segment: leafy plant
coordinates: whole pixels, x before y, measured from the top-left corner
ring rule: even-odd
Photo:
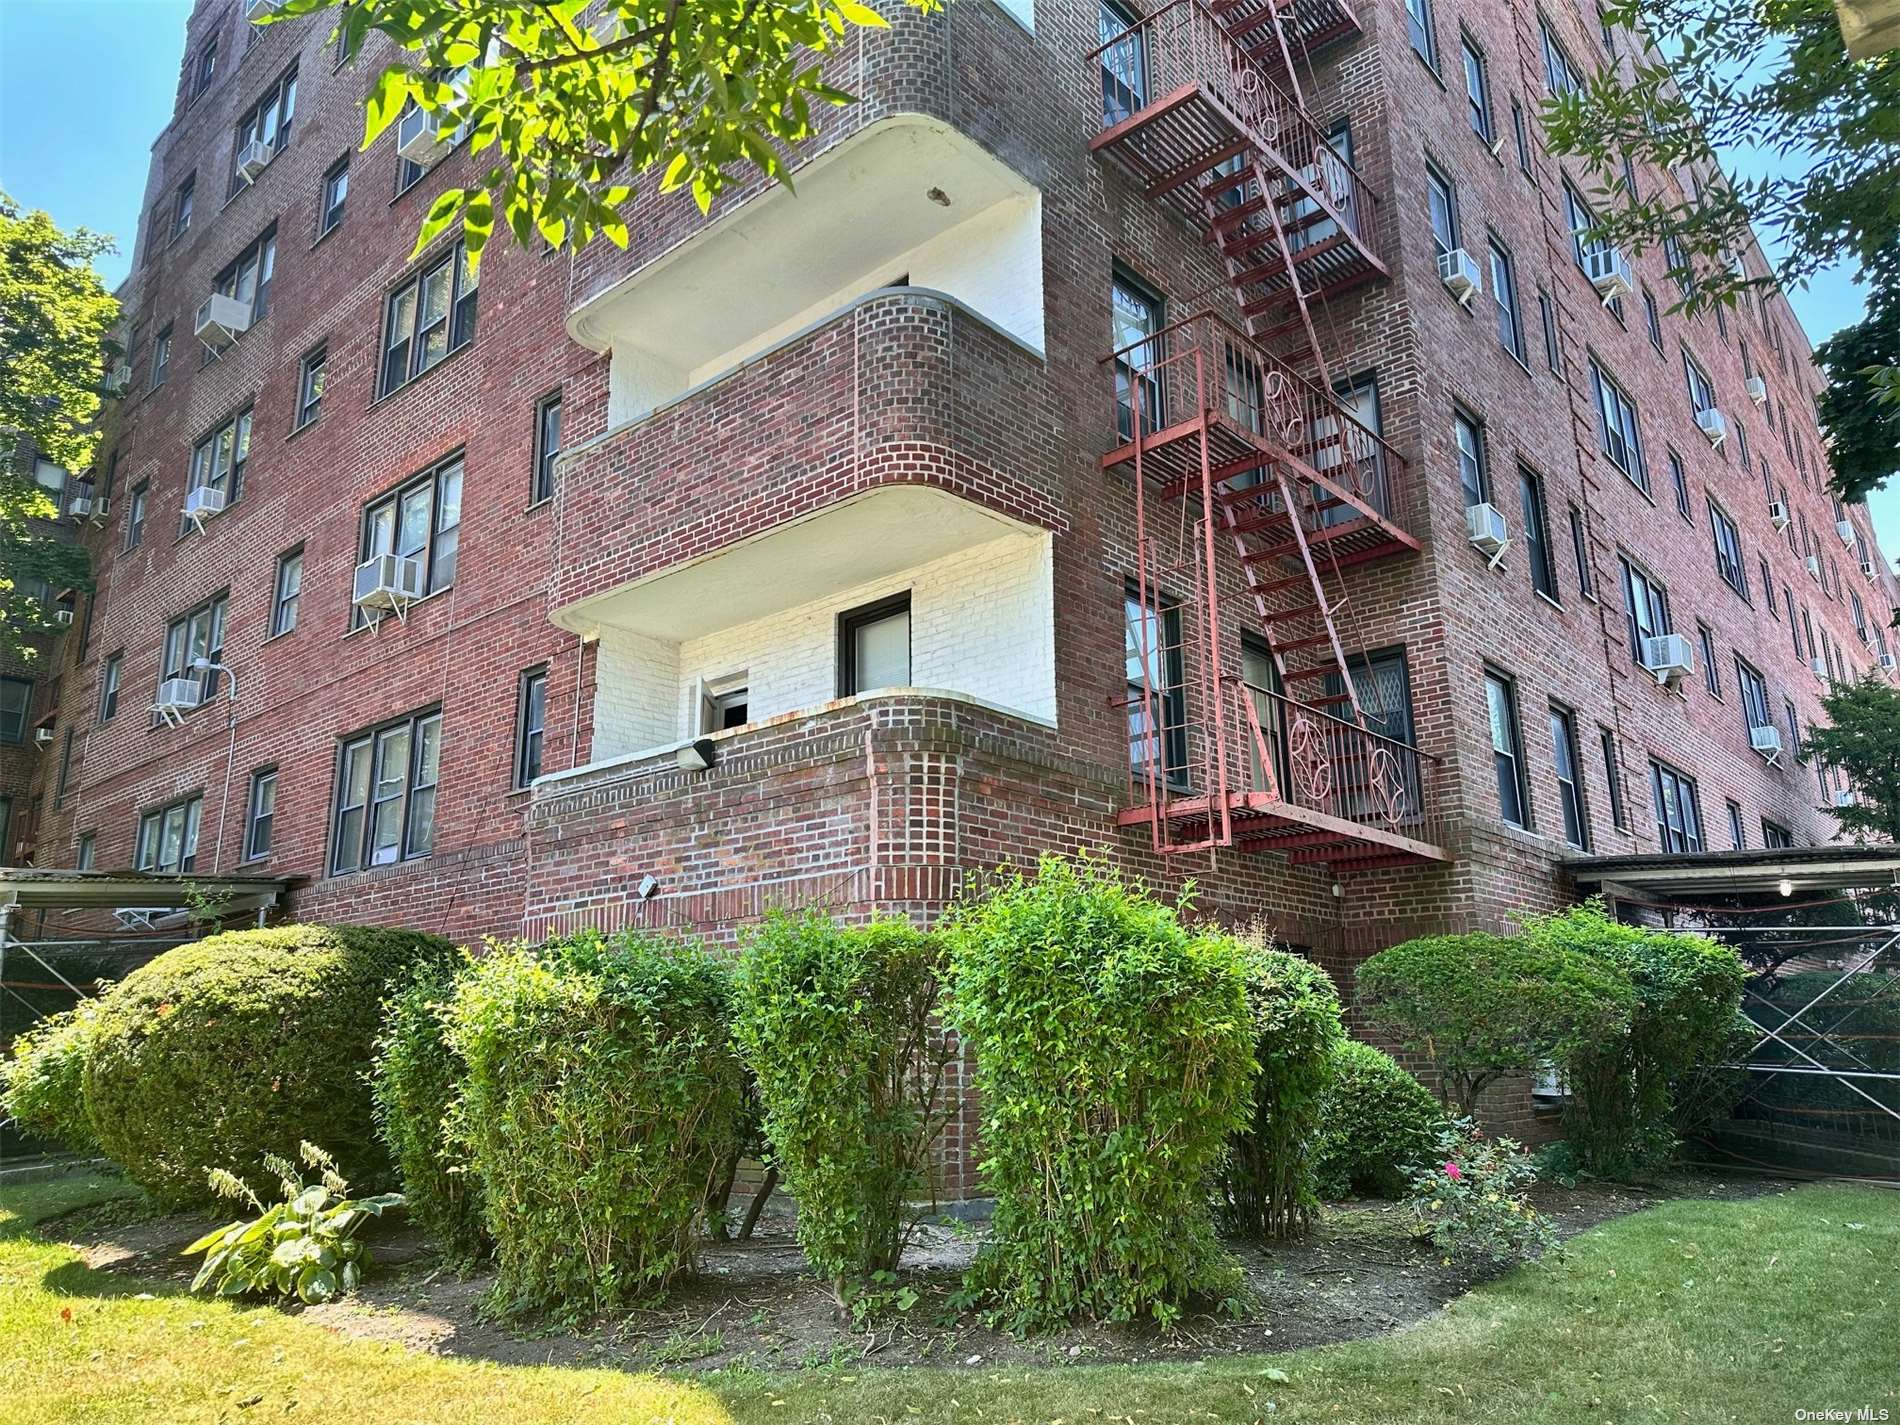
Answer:
[[[1146,1317],[1168,1325],[1194,1295],[1227,1295],[1239,1276],[1215,1238],[1209,1197],[1224,1146],[1248,1121],[1248,1090],[1256,1069],[1242,955],[1230,937],[1191,933],[1172,908],[1125,884],[1100,861],[1085,855],[1075,860],[1045,856],[1034,878],[1013,874],[946,916],[951,949],[950,1017],[975,1060],[974,1088],[982,1109],[983,1181],[997,1201],[990,1236],[965,1281],[971,1300],[985,1304],[993,1321],[1020,1332],[1084,1317],[1117,1322]]]
[[[376,1129],[397,1168],[410,1214],[453,1267],[465,1269],[487,1255],[492,1246],[482,1220],[480,1179],[471,1171],[456,1123],[460,1109],[460,1082],[466,1067],[447,1042],[444,1019],[456,976],[448,966],[425,965],[386,1002],[383,1028],[377,1039],[371,1082]]]
[[[210,1289],[223,1296],[263,1294],[318,1304],[355,1289],[370,1261],[369,1249],[355,1234],[371,1219],[404,1204],[400,1193],[353,1199],[331,1156],[306,1141],[299,1149],[304,1164],[318,1172],[318,1182],[306,1185],[294,1164],[273,1154],[263,1158],[265,1169],[278,1178],[282,1199],[270,1207],[244,1182],[223,1168],[207,1170],[208,1185],[219,1196],[249,1205],[259,1215],[215,1229],[183,1249],[183,1255],[204,1254],[205,1259],[191,1285],[194,1291]]]
[[[49,1016],[14,1040],[9,1057],[0,1064],[0,1107],[23,1131],[78,1152],[97,1152],[98,1142],[85,1109],[83,1088],[85,1067],[98,1010],[97,999],[80,999],[72,1008]]]
[[[1843,835],[1860,840],[1900,840],[1900,691],[1872,672],[1855,682],[1832,684],[1821,698],[1825,720],[1814,725],[1804,740],[1802,752],[1843,773],[1861,798],[1845,807],[1826,806]]]
[[[1328,974],[1313,962],[1277,948],[1271,930],[1257,923],[1237,937],[1258,1067],[1248,1125],[1231,1138],[1220,1176],[1222,1216],[1230,1229],[1267,1241],[1303,1232],[1318,1206],[1314,1166],[1325,1098],[1334,1070],[1336,1048],[1344,1039],[1340,1001]]]
[[[1626,1031],[1633,1008],[1633,993],[1620,973],[1555,941],[1472,933],[1421,938],[1392,947],[1363,961],[1356,974],[1359,1002],[1372,1024],[1408,1050],[1425,1056],[1440,1077],[1440,1095],[1459,1117],[1474,1117],[1479,1094],[1501,1076],[1532,1073],[1546,1063],[1567,1061],[1582,1046]]]
[[[944,1075],[957,1054],[939,1021],[941,942],[898,918],[843,929],[826,916],[773,914],[747,940],[735,980],[734,1037],[756,1080],[770,1152],[798,1206],[797,1237],[807,1258],[844,1306],[853,1286],[895,1269],[922,1209],[932,1152],[953,1108],[943,1092]]]
[[[729,1038],[730,980],[724,966],[696,944],[666,942],[631,933],[608,938],[591,931],[543,946],[494,945],[461,976],[446,1016],[448,1046],[465,1064],[459,1124],[481,1183],[486,1223],[496,1245],[497,1302],[505,1308],[551,1307],[571,1312],[615,1307],[655,1295],[695,1265],[694,1231],[735,1132],[743,1074]]]
[[[1446,1125],[1445,1114],[1436,1098],[1389,1054],[1357,1040],[1343,1039],[1334,1048],[1334,1072],[1321,1107],[1315,1170],[1317,1190],[1328,1199],[1353,1196],[1395,1199],[1406,1196],[1411,1166],[1426,1159]]]
[[[1549,1222],[1530,1204],[1527,1193],[1537,1180],[1537,1169],[1520,1144],[1509,1138],[1485,1136],[1468,1118],[1451,1125],[1440,1135],[1433,1160],[1414,1168],[1409,1206],[1419,1227],[1448,1261],[1457,1256],[1482,1255],[1497,1263],[1532,1256],[1556,1245],[1557,1238]]]

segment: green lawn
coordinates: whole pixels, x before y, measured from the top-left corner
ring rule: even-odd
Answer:
[[[780,1375],[725,1373],[692,1379],[592,1370],[508,1367],[434,1358],[399,1347],[348,1341],[267,1308],[238,1307],[127,1282],[85,1269],[71,1249],[35,1234],[33,1223],[114,1190],[108,1181],[69,1179],[0,1196],[0,1423],[306,1422],[310,1425],[502,1425],[775,1422],[1025,1422],[1164,1421],[1497,1422],[1790,1422],[1796,1409],[1875,1407],[1900,1423],[1900,1192],[1824,1185],[1748,1202],[1682,1201],[1614,1222],[1575,1239],[1561,1265],[1519,1271],[1460,1300],[1432,1319],[1384,1339],[1268,1357],[1239,1357],[1197,1366],[883,1372],[844,1369]]]

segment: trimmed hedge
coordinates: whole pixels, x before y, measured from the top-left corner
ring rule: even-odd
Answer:
[[[456,1128],[464,1063],[447,1042],[444,1018],[455,989],[455,970],[429,964],[387,1000],[371,1081],[376,1128],[398,1171],[408,1212],[454,1268],[465,1270],[487,1255],[492,1246],[483,1222],[480,1180],[470,1169]]]
[[[652,1297],[695,1265],[694,1232],[734,1140],[743,1078],[729,1032],[731,986],[727,969],[698,946],[624,934],[611,939],[592,931],[541,947],[497,946],[463,974],[447,1014],[448,1044],[465,1062],[460,1123],[483,1194],[485,1218],[496,1247],[498,1303],[507,1308],[608,1309]]]
[[[386,994],[423,964],[452,962],[454,947],[438,937],[405,930],[350,926],[295,925],[220,934],[164,953],[127,976],[100,1000],[84,1074],[85,1109],[102,1148],[133,1180],[168,1206],[213,1204],[206,1169],[224,1168],[263,1192],[271,1188],[258,1167],[265,1153],[294,1160],[304,1140],[327,1149],[356,1189],[369,1191],[391,1181],[391,1166],[374,1131],[365,1067],[370,1060]]]
[[[1323,1198],[1334,1200],[1351,1196],[1398,1200],[1409,1191],[1411,1167],[1429,1161],[1440,1136],[1450,1124],[1436,1098],[1389,1054],[1357,1040],[1343,1039],[1334,1049],[1334,1073],[1322,1107],[1322,1127],[1317,1139],[1316,1188]]]
[[[989,1239],[965,1282],[997,1323],[1020,1332],[1083,1317],[1118,1323],[1144,1317],[1170,1324],[1192,1297],[1232,1293],[1240,1275],[1216,1240],[1209,1197],[1227,1139],[1246,1125],[1255,1062],[1242,956],[1232,938],[1191,933],[1171,908],[1124,884],[1097,860],[1044,857],[1034,879],[1016,875],[947,916],[951,953],[951,1018],[975,1059],[975,1087],[982,1111],[983,1181],[997,1201]]]
[[[897,918],[844,929],[822,914],[772,914],[747,941],[736,974],[734,1036],[755,1078],[772,1160],[797,1204],[797,1239],[813,1269],[830,1284],[841,1304],[877,1272],[893,1271],[919,1214],[918,1199],[927,1188],[930,1152],[947,1119],[941,1084],[955,1053],[938,1021],[941,942]]]
[[[9,1058],[0,1065],[0,1108],[24,1132],[77,1152],[94,1153],[100,1146],[86,1112],[83,1093],[84,1071],[98,1009],[97,999],[83,999],[69,1009],[49,1016],[14,1041]]]
[[[1309,959],[1275,948],[1270,934],[1257,928],[1242,935],[1239,942],[1258,1065],[1249,1124],[1231,1140],[1221,1175],[1223,1217],[1229,1229],[1263,1240],[1289,1237],[1306,1229],[1319,1203],[1313,1174],[1325,1094],[1332,1077],[1336,1047],[1344,1038],[1340,1001],[1329,975]]]

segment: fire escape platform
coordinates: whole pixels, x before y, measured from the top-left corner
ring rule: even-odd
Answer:
[[[1265,791],[1232,791],[1224,797],[1235,847],[1281,854],[1293,865],[1325,865],[1337,874],[1429,863],[1447,863],[1453,859],[1449,852],[1434,843],[1384,827],[1364,823],[1280,799]],[[1167,798],[1161,813],[1182,836],[1194,839],[1219,816],[1219,798],[1183,795]],[[1131,807],[1117,814],[1120,825],[1147,826],[1156,819],[1156,807],[1151,804]]]
[[[1275,75],[1285,71],[1285,55],[1274,33],[1276,15],[1285,38],[1286,49],[1296,62],[1311,59],[1332,46],[1365,33],[1354,11],[1342,0],[1209,0],[1209,9],[1218,16],[1258,63]]]

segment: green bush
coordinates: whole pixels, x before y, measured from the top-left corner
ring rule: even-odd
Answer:
[[[14,1041],[9,1058],[0,1065],[0,1111],[13,1118],[22,1131],[77,1152],[96,1153],[99,1145],[84,1106],[84,1071],[98,1009],[97,999],[82,999],[70,1009],[50,1015]]]
[[[293,1160],[303,1140],[331,1146],[346,1178],[375,1186],[391,1179],[390,1165],[375,1134],[366,1075],[386,993],[423,963],[449,964],[455,953],[448,941],[410,931],[350,926],[296,925],[219,934],[167,952],[134,971],[101,998],[84,1077],[86,1109],[103,1151],[160,1201],[179,1206],[208,1203],[207,1169],[223,1168],[265,1192],[270,1185],[256,1176],[265,1154]]]
[[[1625,1028],[1575,1043],[1567,1055],[1551,1057],[1562,1065],[1570,1091],[1565,1106],[1565,1133],[1583,1170],[1601,1177],[1629,1180],[1666,1164],[1676,1147],[1675,1114],[1679,1091],[1702,1071],[1721,1062],[1729,1051],[1746,971],[1735,949],[1709,937],[1621,924],[1608,915],[1598,900],[1524,922],[1529,945],[1589,960],[1627,984],[1633,1005]]]
[[[947,1119],[941,1088],[953,1052],[939,1019],[940,942],[900,919],[882,919],[861,927],[841,928],[826,916],[774,914],[748,939],[735,979],[734,1037],[756,1080],[771,1155],[798,1207],[797,1236],[807,1259],[843,1303],[877,1273],[893,1271],[918,1215],[918,1197],[928,1186],[931,1150]]]
[[[1440,1076],[1441,1090],[1459,1117],[1473,1117],[1479,1095],[1490,1083],[1508,1074],[1529,1074],[1550,1063],[1566,1063],[1580,1047],[1627,1031],[1635,997],[1621,973],[1556,941],[1473,933],[1422,938],[1397,945],[1368,958],[1356,972],[1358,999],[1372,1024],[1407,1050],[1425,1055]]]
[[[483,1224],[480,1181],[470,1170],[455,1126],[464,1064],[447,1043],[444,1016],[454,992],[455,971],[448,967],[430,964],[386,1001],[384,1026],[377,1040],[371,1082],[376,1128],[397,1169],[409,1213],[454,1268],[466,1269],[488,1254],[490,1244]]]
[[[1231,938],[1192,934],[1170,908],[1123,884],[1097,861],[1045,857],[1034,880],[1015,875],[947,917],[951,952],[950,1017],[975,1059],[975,1086],[982,1110],[983,1178],[997,1200],[990,1238],[971,1270],[965,1286],[998,1323],[1020,1331],[1085,1318],[1172,1322],[1190,1296],[1231,1292],[1239,1277],[1214,1234],[1209,1191],[1227,1138],[1246,1126],[1254,1040],[1241,955]]]
[[[1387,1053],[1357,1040],[1344,1039],[1335,1047],[1333,1075],[1322,1110],[1316,1170],[1318,1193],[1329,1200],[1350,1196],[1396,1199],[1406,1195],[1412,1168],[1430,1158],[1447,1123],[1438,1101],[1418,1080]]]
[[[447,1015],[449,1045],[465,1062],[460,1123],[482,1191],[486,1221],[495,1243],[498,1303],[509,1309],[552,1307],[570,1312],[611,1308],[652,1296],[694,1266],[694,1231],[735,1134],[742,1076],[729,1034],[730,982],[726,968],[696,945],[590,932],[542,947],[496,946],[462,976]]]
[[[1528,1192],[1538,1179],[1538,1168],[1515,1139],[1487,1137],[1468,1120],[1462,1120],[1444,1129],[1433,1151],[1434,1161],[1418,1165],[1411,1187],[1410,1206],[1420,1234],[1428,1237],[1448,1262],[1455,1256],[1483,1255],[1496,1264],[1532,1256],[1558,1245],[1554,1227],[1529,1203]]]
[[[1307,959],[1275,948],[1270,933],[1257,927],[1238,937],[1259,1069],[1253,1087],[1250,1122],[1231,1139],[1221,1174],[1222,1217],[1231,1230],[1264,1240],[1283,1238],[1304,1230],[1318,1204],[1315,1165],[1323,1105],[1344,1033],[1338,995],[1327,972]]]

